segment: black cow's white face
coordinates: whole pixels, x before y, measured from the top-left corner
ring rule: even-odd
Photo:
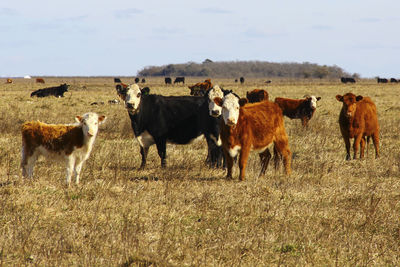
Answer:
[[[215,85],[214,87],[210,89],[208,93],[209,103],[209,115],[214,117],[218,117],[221,115],[222,111],[222,107],[218,106],[214,101],[215,98],[218,97],[222,99],[224,96],[223,92],[222,91],[218,85]]]
[[[125,106],[129,113],[135,113],[139,107],[141,99],[142,93],[138,85],[136,84],[131,84],[133,85],[129,85],[126,89],[125,104]]]

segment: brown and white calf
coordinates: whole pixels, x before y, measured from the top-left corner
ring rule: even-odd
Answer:
[[[377,110],[375,105],[369,97],[357,96],[351,93],[348,93],[344,95],[337,95],[336,99],[344,104],[343,105],[339,117],[339,123],[341,132],[345,143],[347,155],[345,159],[350,160],[350,138],[354,138],[353,151],[354,149],[354,158],[355,160],[358,151],[358,147],[361,146],[360,151],[360,158],[364,158],[364,151],[366,140],[364,139],[372,137],[376,154],[376,158],[379,157],[379,126],[377,116]]]
[[[72,173],[76,175],[75,181],[78,185],[81,170],[83,163],[89,158],[98,130],[98,126],[105,121],[105,116],[99,116],[95,113],[90,112],[80,116],[76,116],[77,124],[63,125],[48,124],[38,121],[33,121],[25,122],[22,126],[22,160],[21,164],[23,177],[32,178],[34,165],[39,156],[42,155],[48,158],[52,158],[66,161],[67,166],[66,183],[70,184]]]
[[[228,94],[222,99],[218,97],[214,99],[215,103],[222,107],[221,136],[222,144],[227,163],[227,177],[232,178],[233,158],[239,154],[239,165],[240,171],[239,180],[245,180],[245,171],[250,151],[253,150],[259,152],[262,169],[260,175],[264,174],[269,162],[271,155],[268,148],[273,142],[275,151],[278,155],[283,157],[284,166],[287,174],[291,174],[291,153],[288,143],[288,138],[285,131],[282,111],[277,104],[267,101],[251,104],[246,104],[246,99],[240,99],[233,94]]]
[[[308,122],[312,117],[317,107],[317,103],[322,97],[308,96],[304,99],[293,99],[283,98],[279,97],[275,98],[275,104],[276,102],[283,111],[283,115],[288,117],[291,119],[301,119],[303,125],[305,128],[308,124]]]

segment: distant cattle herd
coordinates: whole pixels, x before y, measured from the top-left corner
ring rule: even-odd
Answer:
[[[241,98],[231,90],[227,90],[213,83],[208,79],[188,86],[191,92],[184,96],[166,96],[150,94],[150,87],[139,88],[138,82],[146,83],[145,78],[136,77],[133,84],[124,84],[120,78],[114,77],[116,92],[126,108],[134,135],[139,143],[141,158],[140,168],[145,168],[150,146],[156,145],[162,168],[166,166],[166,143],[186,144],[202,134],[206,138],[208,149],[206,162],[212,167],[227,167],[227,178],[232,178],[232,167],[237,157],[240,170],[239,179],[243,181],[250,150],[256,150],[259,154],[261,170],[260,175],[264,174],[272,156],[276,169],[282,160],[287,175],[291,174],[291,152],[282,117],[300,120],[305,130],[317,109],[317,102],[322,98],[314,95],[306,95],[302,98],[293,99],[277,97],[271,102],[268,92],[263,89],[255,89],[246,93],[246,98]],[[91,112],[77,117],[77,123],[73,125],[50,125],[39,122],[24,122],[22,129],[23,143],[22,172],[24,177],[33,177],[33,165],[40,154],[49,155],[60,153],[68,161],[66,183],[70,183],[73,169],[76,175],[76,183],[79,183],[79,175],[83,162],[88,158],[96,136],[99,122],[104,122],[105,117]],[[354,138],[353,150],[353,158],[356,158],[360,147],[360,158],[364,158],[364,149],[371,139],[374,143],[376,157],[379,157],[379,127],[376,106],[371,98],[349,93],[343,95],[337,95],[336,99],[343,103],[339,118],[339,125],[346,148],[346,160],[351,159],[350,150],[350,139]],[[69,85],[63,84],[57,86],[39,89],[32,92],[31,97],[44,97],[48,96],[63,97],[65,92],[69,92]],[[185,84],[185,77],[179,76],[174,79],[167,76],[164,80],[166,85]],[[377,83],[399,83],[396,79],[377,78]],[[343,83],[357,83],[353,77],[343,77],[339,80]],[[119,104],[119,99],[108,100],[108,104]],[[44,83],[44,78],[37,78],[35,82]],[[90,105],[101,105],[105,102],[94,102]],[[237,80],[244,84],[244,76]],[[6,83],[13,83],[12,79],[7,79]]]

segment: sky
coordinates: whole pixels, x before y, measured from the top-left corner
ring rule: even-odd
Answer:
[[[200,1],[180,0],[147,0],[143,1],[121,0],[106,1],[100,0],[2,0],[0,4],[0,77],[37,76],[134,76],[145,67],[190,62],[200,63],[208,58],[214,61],[232,61],[307,62],[325,65],[337,65],[349,73],[357,73],[366,78],[378,76],[400,78],[400,0],[394,0],[240,0],[204,0]]]

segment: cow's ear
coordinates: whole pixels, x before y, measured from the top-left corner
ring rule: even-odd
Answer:
[[[249,92],[247,90],[246,94],[246,98],[250,97],[249,96]]]
[[[339,95],[336,95],[336,99],[341,102],[343,102],[343,96]]]
[[[98,119],[99,124],[101,124],[105,122],[106,120],[106,116],[102,115],[103,116],[99,116]]]
[[[150,91],[150,88],[148,87],[146,87],[142,89],[141,90],[142,95],[149,95]]]
[[[220,97],[216,97],[213,99],[214,103],[218,104],[217,105],[222,107],[223,102],[221,98]]]
[[[244,98],[240,98],[242,99],[239,99],[239,104],[241,107],[245,105],[247,102],[248,104],[248,99]]]
[[[360,95],[356,97],[356,100],[357,102],[363,99],[363,96]]]
[[[317,101],[321,100],[321,97],[317,97],[317,99],[316,97]]]
[[[78,115],[78,116],[75,117],[76,122],[80,123],[81,122],[83,118],[82,117]]]

